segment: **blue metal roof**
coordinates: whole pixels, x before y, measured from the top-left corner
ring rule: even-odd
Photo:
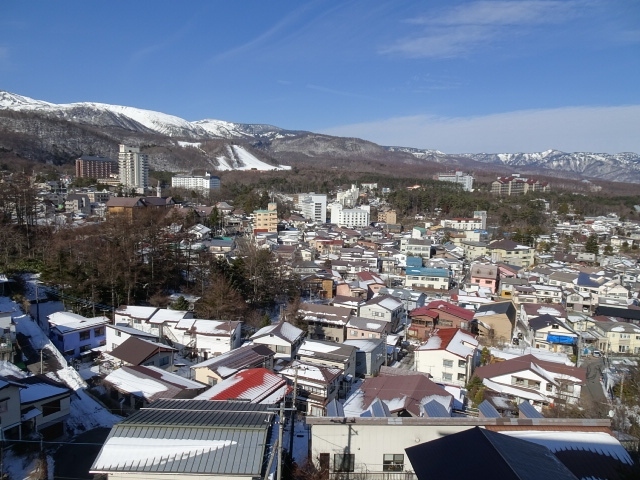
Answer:
[[[486,418],[500,418],[501,416],[494,406],[489,402],[489,401],[485,400],[479,404],[478,407],[481,417]]]
[[[434,418],[442,418],[451,417],[450,412],[440,403],[434,400],[422,405],[424,411],[425,417]]]
[[[544,418],[544,416],[539,412],[527,401],[523,401],[518,407],[520,416],[527,418]]]

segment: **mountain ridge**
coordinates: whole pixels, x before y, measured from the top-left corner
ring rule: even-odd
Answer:
[[[273,125],[236,123],[209,118],[195,121],[190,121],[165,113],[131,107],[92,102],[56,104],[0,90],[0,113],[5,112],[4,118],[0,118],[0,128],[14,135],[14,142],[0,140],[0,148],[7,150],[28,151],[30,156],[37,156],[38,148],[24,146],[34,136],[20,119],[10,119],[6,112],[16,112],[40,118],[45,126],[57,131],[45,142],[40,141],[45,162],[84,153],[93,148],[111,153],[114,148],[111,142],[122,143],[132,140],[140,144],[153,143],[160,148],[168,149],[176,157],[174,166],[169,155],[157,165],[172,171],[189,170],[182,157],[191,157],[195,166],[216,167],[220,159],[219,152],[226,150],[215,142],[223,142],[232,145],[239,142],[260,162],[279,167],[283,162],[314,161],[377,161],[411,165],[430,164],[445,164],[448,169],[455,168],[478,170],[489,167],[497,168],[507,174],[511,170],[516,171],[570,174],[583,178],[640,183],[640,155],[632,152],[617,153],[565,152],[551,149],[543,152],[524,153],[445,153],[438,150],[396,146],[383,146],[359,138],[337,137],[300,130],[287,130]],[[64,122],[71,128],[83,130],[87,136],[102,134],[108,145],[102,145],[100,140],[86,143],[64,138],[64,123],[57,123],[57,129],[52,127],[55,121]],[[200,159],[192,152],[177,153],[171,148],[180,147],[180,140],[192,142],[212,142],[219,155],[211,154],[207,148],[201,148]],[[234,165],[233,158],[226,158],[226,165]],[[16,135],[25,137],[19,140]]]

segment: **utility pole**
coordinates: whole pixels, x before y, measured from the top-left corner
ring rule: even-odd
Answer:
[[[297,365],[293,368],[295,368],[294,382],[293,391],[291,410],[290,423],[291,430],[290,431],[290,440],[289,447],[291,452],[293,452],[293,447],[295,424],[295,416],[297,411],[296,406],[297,386],[299,365]]]
[[[279,418],[278,441],[278,452],[277,475],[277,480],[281,480],[282,470],[282,449],[283,451],[282,445],[283,439],[284,417],[284,397],[280,404],[279,413]]]

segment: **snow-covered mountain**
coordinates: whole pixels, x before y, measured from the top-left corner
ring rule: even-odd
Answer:
[[[448,168],[462,168],[473,171],[486,169],[483,164],[510,168],[519,171],[568,176],[640,183],[640,156],[635,153],[569,153],[552,150],[538,153],[454,154],[399,146],[385,147],[361,139],[336,137],[301,131],[286,130],[271,125],[235,123],[212,119],[189,121],[173,115],[131,107],[89,102],[54,104],[0,90],[0,128],[14,135],[4,138],[0,134],[0,147],[32,159],[56,162],[70,161],[76,154],[111,154],[118,143],[134,142],[157,147],[154,157],[156,168],[179,171],[198,166],[219,169],[278,169],[280,161],[289,164],[296,161],[324,162],[327,166],[349,162],[383,162],[387,164],[446,164]],[[3,111],[28,113],[30,118],[2,115]],[[185,152],[175,151],[174,146],[181,147]],[[36,116],[41,123],[34,126]]]
[[[25,112],[35,112],[53,116],[65,120],[98,126],[112,126],[149,133],[153,133],[165,136],[195,139],[219,138],[232,139],[274,138],[280,136],[293,136],[297,132],[289,132],[273,126],[256,124],[240,124],[220,120],[208,119],[191,122],[176,116],[154,111],[130,107],[91,102],[84,102],[65,104],[55,104],[38,100],[0,90],[0,110],[4,109]]]

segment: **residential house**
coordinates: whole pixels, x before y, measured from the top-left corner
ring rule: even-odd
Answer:
[[[424,258],[431,258],[433,253],[435,252],[435,249],[431,241],[432,240],[411,238],[405,239],[403,238],[400,245],[400,249],[401,253],[405,253],[408,255],[416,256]]]
[[[407,267],[405,281],[405,286],[409,287],[440,291],[445,291],[449,290],[451,282],[451,272],[448,270],[437,268],[429,268],[423,267],[417,268],[413,267],[411,268]]]
[[[265,345],[275,353],[275,359],[282,359],[289,360],[293,359],[304,338],[304,331],[285,321],[280,321],[279,323],[266,326],[262,328],[249,338],[255,344]]]
[[[479,367],[475,371],[474,375],[482,379],[487,390],[512,399],[517,403],[528,401],[538,407],[555,403],[566,403],[575,404],[580,400],[581,387],[586,383],[586,370],[582,368],[569,366],[560,363],[541,360],[531,354]]]
[[[454,402],[453,395],[432,381],[425,374],[391,375],[382,375],[365,379],[359,389],[348,398],[344,405],[344,412],[346,417],[357,417],[368,416],[366,412],[376,400],[386,404],[390,416],[405,417],[422,417],[425,413],[424,406],[431,401],[435,400],[450,414]]]
[[[487,255],[487,244],[486,242],[467,240],[463,240],[461,243],[462,245],[464,256],[467,260],[472,260],[484,257]]]
[[[439,328],[432,333],[428,340],[414,351],[414,364],[416,372],[428,373],[433,381],[450,385],[465,386],[468,382],[475,368],[479,363],[479,357],[478,342],[475,336],[458,328]]]
[[[430,309],[425,306],[410,311],[409,313],[410,325],[407,331],[409,337],[421,340],[426,340],[437,324],[439,316],[439,312],[434,309]]]
[[[174,355],[177,351],[176,349],[166,345],[135,337],[130,337],[116,348],[109,352],[108,356],[114,359],[118,366],[134,366],[138,365],[147,366],[153,366],[165,370],[172,370],[174,363]]]
[[[76,358],[86,352],[87,353],[92,349],[106,345],[106,325],[110,322],[107,317],[86,318],[82,316],[69,312],[57,312],[49,315],[50,334],[49,335],[52,342],[63,355],[68,358]]]
[[[300,411],[304,412],[309,416],[323,416],[326,412],[327,406],[333,399],[337,398],[341,383],[343,372],[341,368],[320,365],[296,360],[288,367],[278,372],[296,385],[296,408]]]
[[[359,315],[360,317],[386,321],[391,324],[391,332],[396,331],[405,314],[404,305],[402,301],[394,297],[387,295],[379,295],[369,300],[364,304],[360,306]]]
[[[640,326],[625,322],[615,321],[603,321],[598,316],[596,319],[601,321],[596,322],[593,330],[599,334],[598,349],[608,354],[623,353],[636,355],[640,354]]]
[[[311,339],[328,340],[338,342],[343,342],[346,337],[346,326],[351,317],[351,311],[349,308],[335,307],[324,305],[308,303],[302,303],[297,313],[302,317],[302,321],[307,324],[308,334]]]
[[[45,439],[54,439],[62,436],[66,433],[65,428],[66,421],[70,414],[70,397],[73,392],[70,388],[43,375],[37,375],[20,379],[13,379],[24,387],[20,389],[20,410],[22,418],[21,435],[26,435],[32,432],[37,432]]]
[[[346,336],[347,340],[366,339],[379,339],[385,337],[391,333],[391,323],[383,320],[376,320],[360,317],[351,317],[346,326]]]
[[[498,290],[497,292],[500,297],[508,299],[512,298],[514,294],[515,287],[528,285],[529,283],[526,279],[522,278],[513,277],[509,278],[501,278],[498,285]]]
[[[427,298],[424,292],[402,288],[390,288],[384,287],[378,292],[383,295],[390,295],[403,301],[407,312],[425,305]]]
[[[474,315],[474,318],[470,329],[474,334],[485,337],[491,341],[496,341],[502,344],[511,343],[516,321],[517,311],[512,301],[502,301],[479,306]]]
[[[272,435],[275,413],[269,406],[245,402],[198,400],[161,400],[127,418],[114,426],[90,469],[90,473],[107,475],[112,479],[148,480],[162,478],[181,478],[253,480],[268,476],[269,459],[274,455],[274,443],[276,436]]]
[[[487,245],[487,254],[490,255],[492,263],[496,263],[501,262],[519,267],[527,267],[534,264],[534,257],[535,249],[528,246],[519,244],[511,240],[503,239],[505,240],[497,240],[492,242]]]
[[[384,339],[375,339],[361,339],[345,340],[344,345],[353,346],[357,348],[355,370],[358,377],[363,378],[366,376],[376,376],[379,372],[381,367],[385,362],[385,357],[386,343]]]
[[[529,333],[528,344],[537,348],[564,353],[572,355],[578,347],[578,334],[568,324],[549,314],[544,314],[537,317],[529,319]]]
[[[256,403],[270,405],[278,404],[284,399],[291,389],[288,385],[286,379],[275,373],[262,367],[259,367],[242,370],[233,374],[206,390],[194,399],[199,400],[242,400],[252,403]]]
[[[528,303],[520,305],[520,322],[522,329],[529,329],[529,322],[536,317],[543,315],[550,315],[564,322],[567,318],[567,312],[561,305],[542,303]]]
[[[356,347],[317,340],[312,340],[306,339],[301,346],[295,358],[302,362],[322,366],[337,368],[341,370],[338,384],[339,388],[338,394],[342,399],[349,390],[355,378],[356,370]]]
[[[130,413],[147,406],[154,401],[160,399],[188,399],[193,398],[206,390],[207,386],[198,382],[193,381],[153,366],[124,366],[113,371],[102,380],[102,384],[106,388],[108,397],[113,401],[118,403],[122,412]]]
[[[191,366],[192,376],[191,378],[204,384],[210,385],[214,385],[236,373],[244,369],[261,367],[272,370],[274,365],[274,357],[275,353],[267,346],[258,344],[249,344],[225,353],[218,356]]]
[[[348,345],[318,340],[305,339],[297,352],[296,359],[306,363],[309,363],[338,368],[340,369],[347,382],[351,382],[355,376],[356,370],[356,347]]]
[[[152,334],[130,327],[128,323],[118,323],[111,325],[106,325],[106,351],[110,351],[116,348],[129,338],[133,337],[158,342],[159,340],[157,335]]]
[[[435,300],[425,305],[426,309],[437,312],[438,316],[437,321],[438,328],[452,327],[467,330],[471,329],[471,322],[474,317],[474,311],[469,309],[464,308],[442,300]]]
[[[21,409],[20,390],[25,387],[20,383],[4,376],[0,376],[0,408],[0,427],[3,438],[10,439],[17,439],[21,438],[21,424],[22,420],[21,413]]]
[[[169,338],[172,344],[177,348],[181,348],[186,355],[202,360],[206,360],[212,356],[216,356],[239,347],[242,343],[242,321],[227,321],[189,318],[185,317],[176,322],[162,322],[165,338]]]
[[[496,293],[498,285],[498,267],[493,264],[472,263],[469,272],[471,285],[477,285],[483,288],[489,289],[492,294]]]

